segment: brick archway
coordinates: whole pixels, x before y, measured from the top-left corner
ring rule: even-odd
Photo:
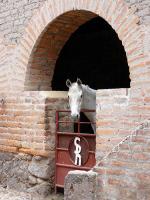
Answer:
[[[70,1],[70,3],[64,0],[62,0],[61,3],[56,1],[46,1],[41,8],[36,11],[33,16],[25,30],[24,36],[23,37],[18,48],[18,55],[16,59],[16,74],[19,67],[19,74],[21,82],[20,86],[19,86],[22,91],[24,88],[25,80],[27,69],[28,64],[35,46],[36,46],[39,40],[44,33],[49,24],[54,22],[57,17],[67,12],[76,10],[89,12],[102,17],[111,25],[118,35],[124,46],[127,56],[128,62],[130,69],[131,87],[136,85],[135,74],[136,69],[140,66],[145,64],[143,62],[144,57],[143,52],[143,43],[142,41],[143,33],[140,28],[137,24],[139,20],[137,16],[134,15],[134,10],[129,9],[126,4],[123,0],[118,0],[114,1],[110,0],[106,2],[107,1],[88,1],[84,0],[74,1]]]
[[[26,73],[25,82],[25,90],[30,91],[28,90],[41,91],[48,91],[52,90],[51,84],[53,76],[55,65],[60,52],[72,33],[76,31],[76,30],[80,25],[85,23],[87,21],[96,16],[97,15],[93,13],[88,11],[82,11],[84,10],[78,11],[69,11],[59,16],[51,23],[46,27],[44,32],[43,32],[33,48],[28,64]]]

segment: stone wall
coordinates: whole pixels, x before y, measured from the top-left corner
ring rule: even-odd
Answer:
[[[2,153],[1,151],[0,156],[0,185],[1,185],[5,188],[9,188],[17,190],[31,193],[35,195],[47,196],[54,188],[54,156],[50,156],[49,158],[45,158],[38,156],[34,156],[26,154],[21,153],[17,154],[11,153]]]
[[[126,2],[130,5],[128,6],[134,7],[135,11],[136,9],[136,13],[140,18],[140,24],[142,24],[149,25],[150,23],[150,4],[149,0],[126,0]]]
[[[19,42],[19,40],[22,36],[26,25],[33,14],[33,11],[39,8],[45,0],[3,0],[5,1],[0,1],[0,31],[4,36],[6,40],[7,43],[11,43],[15,44]]]

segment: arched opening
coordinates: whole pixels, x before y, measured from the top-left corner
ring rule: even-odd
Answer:
[[[27,68],[25,80],[25,90],[28,91],[48,91],[52,90],[52,86],[51,86],[55,65],[59,54],[61,50],[73,32],[82,24],[97,16],[97,15],[91,12],[83,10],[77,10],[75,11],[70,11],[63,14],[59,16],[49,24],[48,25],[43,31],[36,42],[31,54],[30,57]],[[64,84],[65,86],[65,82],[59,81],[57,84]]]
[[[25,90],[37,91],[52,90],[61,91],[67,89],[65,83],[66,79],[69,78],[74,82],[78,76],[86,84],[93,88],[97,89],[118,88],[129,88],[130,86],[129,69],[125,51],[121,41],[119,39],[117,34],[111,26],[102,18],[91,12],[82,10],[80,11],[71,11],[63,14],[58,17],[44,29],[43,33],[42,33],[32,51],[28,65],[25,83]]]
[[[67,78],[71,79],[72,81],[76,81],[77,77],[81,79],[84,83],[95,89],[120,88],[129,88],[130,86],[129,69],[128,65],[125,51],[123,46],[116,33],[112,28],[105,20],[100,17],[95,17],[82,25],[74,32],[64,46],[60,53],[56,62],[54,73],[52,81],[52,90],[65,90],[67,89],[64,83]]]

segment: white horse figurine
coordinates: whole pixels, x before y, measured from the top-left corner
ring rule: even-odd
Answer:
[[[75,120],[79,119],[80,117],[80,111],[81,109],[94,110],[96,109],[96,90],[89,88],[89,86],[82,84],[81,80],[77,78],[77,81],[73,83],[68,79],[67,78],[66,84],[69,89],[68,94],[69,104],[71,112],[71,117]],[[91,122],[95,122],[96,117],[96,113],[94,112],[86,112],[84,113]],[[95,124],[91,124],[95,134],[96,131],[96,127]]]

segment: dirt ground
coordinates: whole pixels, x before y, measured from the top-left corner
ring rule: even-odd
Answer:
[[[15,191],[16,190],[5,189],[1,187],[0,188],[0,200],[63,200],[64,198],[63,199],[63,194],[54,194],[54,193],[50,195],[45,198],[44,198],[37,196],[32,196],[32,195],[28,193]]]

